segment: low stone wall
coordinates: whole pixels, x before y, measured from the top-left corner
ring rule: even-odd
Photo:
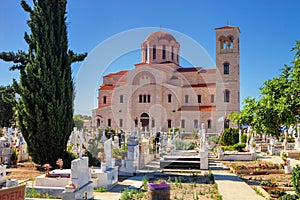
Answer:
[[[47,193],[48,195],[58,197],[62,197],[62,193],[63,193],[65,188],[63,187],[51,187],[35,186],[26,186],[26,188],[30,193],[33,189],[36,193],[37,192],[44,195],[45,194]]]
[[[45,177],[45,173],[44,175],[41,175],[36,178],[36,186],[47,187],[65,187],[65,185],[69,184],[69,183],[71,179],[69,178],[53,178]]]
[[[256,157],[256,153],[222,153],[218,153],[218,156],[219,160],[236,161],[250,161],[255,159]]]

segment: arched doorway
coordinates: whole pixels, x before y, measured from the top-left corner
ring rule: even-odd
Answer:
[[[149,128],[149,115],[147,113],[143,113],[140,117],[140,120],[142,128],[143,131],[147,130],[148,132]]]

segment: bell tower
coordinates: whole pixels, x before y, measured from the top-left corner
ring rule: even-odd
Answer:
[[[223,130],[227,128],[232,125],[230,121],[226,119],[229,113],[240,111],[240,45],[239,38],[240,32],[239,28],[235,26],[230,26],[229,25],[222,27],[215,29],[216,33],[216,119],[217,120],[216,125],[217,131]]]

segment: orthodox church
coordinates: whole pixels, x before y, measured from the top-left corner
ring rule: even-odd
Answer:
[[[231,112],[239,112],[240,104],[240,76],[239,72],[240,48],[239,37],[240,31],[238,27],[228,25],[216,29],[216,68],[210,69],[199,67],[193,67],[187,68],[180,66],[180,44],[172,35],[167,32],[161,31],[155,32],[150,34],[141,45],[141,63],[135,64],[132,70],[126,70],[113,73],[104,76],[102,85],[98,88],[98,106],[93,111],[93,126],[97,127],[105,125],[115,129],[130,132],[140,125],[145,131],[166,131],[174,127],[186,132],[197,131],[204,128],[206,132],[215,133],[228,128],[231,124],[227,117]]]

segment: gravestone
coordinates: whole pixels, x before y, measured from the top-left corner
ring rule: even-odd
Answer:
[[[134,174],[139,168],[139,141],[137,137],[135,135],[137,134],[131,134],[128,141],[128,150],[127,154],[126,165],[124,171],[130,174]]]
[[[199,154],[200,158],[200,169],[208,169],[208,151],[207,144],[206,140],[205,131],[201,131],[200,138],[200,150]],[[206,129],[201,129],[204,130]]]
[[[94,198],[93,193],[93,189],[91,177],[91,172],[88,166],[88,157],[84,157],[73,160],[71,164],[71,183],[65,186],[65,190],[62,195],[62,199],[65,200],[71,200],[88,199],[92,199]]]
[[[114,148],[119,148],[119,137],[117,136],[118,137],[114,137],[114,146],[113,144]]]
[[[108,139],[106,142],[105,140],[104,147],[104,151],[106,163],[106,167],[111,168],[115,167],[115,160],[116,159],[112,158],[112,138]]]

